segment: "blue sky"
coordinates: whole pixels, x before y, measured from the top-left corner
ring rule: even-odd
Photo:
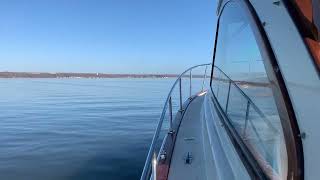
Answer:
[[[159,1],[145,0],[1,0],[0,5],[0,71],[15,71],[82,72],[127,73],[179,73],[187,67],[196,64],[210,62],[212,54],[216,22],[216,0],[163,0]]]

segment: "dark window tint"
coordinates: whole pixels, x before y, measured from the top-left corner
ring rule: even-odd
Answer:
[[[287,158],[287,153],[279,115],[270,84],[265,68],[263,60],[250,23],[242,7],[235,2],[232,2],[227,4],[220,18],[219,25],[218,39],[215,59],[214,62],[215,66],[212,82],[212,89],[220,104],[229,118],[233,126],[241,137],[266,174],[273,179],[282,179],[287,177],[287,169],[288,165]]]

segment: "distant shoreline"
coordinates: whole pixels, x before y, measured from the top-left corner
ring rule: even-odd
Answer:
[[[38,72],[40,73],[34,72],[0,72],[0,78],[8,78],[6,79],[13,78],[175,78],[179,76],[178,74],[117,74],[97,73],[56,73]],[[194,75],[191,77],[195,78],[199,78],[204,76],[202,75]],[[187,75],[185,75],[185,77],[190,77]]]

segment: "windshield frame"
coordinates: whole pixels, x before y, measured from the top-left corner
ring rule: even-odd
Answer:
[[[303,179],[304,175],[303,150],[300,131],[297,122],[289,95],[276,59],[264,28],[265,23],[260,20],[251,3],[247,0],[240,1],[234,0],[223,1],[218,11],[218,16],[215,42],[214,43],[213,58],[210,85],[213,96],[215,96],[212,89],[212,83],[214,67],[219,35],[219,29],[220,19],[224,11],[229,3],[232,2],[238,3],[245,11],[250,22],[251,27],[253,31],[259,47],[260,48],[268,77],[274,85],[272,90],[274,94],[278,111],[281,113],[281,123],[284,135],[286,145],[288,160],[288,170],[287,179]],[[257,177],[260,179],[268,179],[266,174],[262,170],[260,166],[255,161],[255,159],[245,146],[240,137],[236,137],[236,133],[233,133],[234,130],[228,119],[221,109],[219,111],[219,105],[218,101],[215,101],[215,106],[225,122],[227,132],[233,143],[236,148],[238,153],[252,178]]]

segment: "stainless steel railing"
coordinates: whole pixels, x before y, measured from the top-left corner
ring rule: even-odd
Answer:
[[[228,87],[227,100],[225,110],[226,114],[228,111],[229,102],[230,96],[230,89],[232,84],[235,88],[236,86],[237,92],[239,92],[246,100],[246,116],[245,120],[246,120],[245,124],[247,124],[247,121],[251,119],[247,118],[249,117],[249,110],[251,106],[257,114],[261,117],[264,122],[265,122],[272,132],[277,133],[279,133],[277,129],[273,125],[263,112],[260,109],[251,99],[238,85],[235,81],[234,81],[222,70],[219,67],[215,66],[214,65],[214,70],[218,70],[225,78],[227,78],[228,83]]]
[[[211,63],[206,64],[202,64],[194,66],[188,69],[179,75],[175,82],[170,90],[166,100],[154,135],[152,141],[140,180],[150,179],[151,175],[151,170],[152,156],[157,157],[155,152],[156,144],[162,129],[162,125],[165,118],[167,109],[169,109],[169,127],[168,134],[173,133],[173,126],[172,95],[173,91],[179,82],[179,111],[182,112],[184,111],[183,107],[182,88],[182,78],[189,77],[189,99],[192,95],[192,73],[194,69],[201,67],[206,67],[203,75],[201,91],[203,92],[207,76],[207,72],[208,66],[211,67]],[[262,142],[261,138],[255,126],[249,117],[249,109],[252,108],[258,115],[267,125],[273,133],[277,134],[278,132],[277,128],[274,127],[270,121],[264,114],[248,96],[243,91],[236,82],[229,78],[229,76],[223,72],[219,67],[214,66],[214,71],[219,71],[226,79],[222,79],[218,81],[226,81],[228,84],[227,100],[225,110],[227,114],[228,110],[230,95],[230,89],[232,84],[236,89],[246,100],[246,109],[245,122],[245,126],[242,133],[242,136],[245,136],[248,124],[248,123],[252,124],[253,130],[263,147],[263,149],[267,149]],[[186,74],[189,72],[189,75]],[[196,76],[199,77],[199,75]]]
[[[272,124],[270,120],[261,110],[251,99],[238,85],[235,81],[234,81],[222,70],[218,67],[214,66],[214,72],[219,72],[224,78],[217,80],[226,83],[228,87],[224,90],[228,89],[227,92],[227,97],[226,104],[224,111],[228,117],[229,112],[230,94],[231,85],[235,88],[236,92],[240,93],[239,95],[243,97],[245,99],[244,104],[245,102],[245,111],[244,126],[242,130],[242,132],[238,132],[239,135],[245,142],[247,138],[248,129],[249,123],[251,127],[253,132],[254,133],[250,135],[255,135],[266,156],[267,156],[272,159],[272,152],[267,148],[267,144],[266,144],[261,136],[261,132],[258,129],[253,119],[249,118],[250,113],[250,109],[252,109],[262,121],[266,126],[267,129],[269,133],[271,133],[275,136],[279,134],[279,129],[278,129]],[[236,104],[239,106],[242,104]],[[216,94],[217,98],[219,95]],[[232,125],[234,125],[233,122]],[[237,127],[236,130],[238,130]]]
[[[153,157],[157,157],[155,152],[156,144],[162,129],[162,125],[164,120],[166,116],[167,109],[169,109],[169,127],[168,134],[173,133],[173,115],[172,96],[173,92],[179,82],[179,111],[182,112],[184,111],[183,107],[182,88],[182,78],[189,78],[189,98],[193,97],[192,96],[192,77],[193,77],[192,73],[194,69],[201,67],[205,67],[202,82],[201,91],[203,91],[207,77],[207,73],[208,65],[211,69],[212,65],[213,64],[210,63],[206,64],[202,64],[194,66],[186,70],[180,74],[172,86],[169,92],[166,100],[164,104],[163,108],[156,130],[153,137],[152,141],[143,170],[140,180],[149,180],[152,174],[151,169],[152,161]],[[258,115],[267,125],[273,133],[279,133],[277,128],[274,127],[270,121],[264,114],[250,98],[243,91],[236,82],[229,78],[230,77],[218,67],[214,66],[214,71],[218,71],[227,79],[221,79],[217,81],[226,81],[228,84],[227,100],[225,108],[225,113],[227,113],[229,104],[230,94],[230,89],[232,84],[236,89],[246,100],[245,128],[243,129],[242,136],[244,136],[247,129],[248,123],[252,124],[254,131],[260,142],[264,146],[255,126],[249,117],[249,109],[252,108]],[[186,74],[189,72],[189,75]],[[196,76],[199,77],[199,74]]]
[[[202,64],[191,67],[179,75],[169,92],[162,111],[156,130],[154,134],[150,148],[146,159],[142,174],[140,180],[146,180],[150,178],[151,176],[151,168],[152,158],[156,152],[155,153],[156,143],[160,134],[163,122],[165,118],[167,109],[169,104],[169,129],[168,133],[171,133],[173,129],[172,128],[173,123],[172,108],[172,94],[177,84],[179,83],[179,111],[183,111],[182,87],[182,78],[187,77],[187,73],[189,72],[189,99],[192,95],[192,70],[193,70],[200,67],[205,67],[205,71],[203,76],[202,85],[201,91],[204,91],[205,81],[207,77],[206,73],[207,73],[208,66],[211,67],[211,63],[206,63],[208,64]]]

